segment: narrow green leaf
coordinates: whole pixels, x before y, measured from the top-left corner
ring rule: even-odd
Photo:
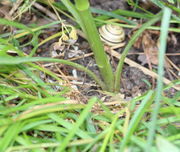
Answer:
[[[70,141],[70,139],[71,141],[73,137],[79,128],[86,118],[88,116],[89,112],[92,108],[95,103],[96,101],[97,103],[97,98],[95,97],[89,100],[87,105],[86,106],[86,107],[81,113],[78,120],[77,121],[74,125],[73,129],[71,130],[62,143],[61,146],[56,149],[56,152],[60,152],[64,151]]]
[[[18,122],[19,123],[15,123],[11,126],[9,126],[9,127],[5,134],[4,133],[4,137],[1,139],[0,146],[0,150],[3,152],[7,149],[10,144],[15,140],[15,138],[19,132],[22,126],[22,124]]]
[[[59,59],[52,58],[40,57],[4,57],[0,56],[0,65],[11,65],[23,63],[32,62],[42,61],[51,62],[56,62],[64,64],[69,65],[85,72],[91,77],[104,89],[105,89],[105,86],[103,82],[92,72],[85,67],[81,65],[67,60]]]
[[[174,145],[166,139],[165,138],[161,136],[157,136],[156,142],[158,150],[160,151],[158,152],[179,152],[180,151],[179,148]]]
[[[164,8],[163,13],[162,21],[161,26],[160,42],[160,46],[158,58],[159,63],[158,66],[158,77],[159,75],[157,82],[157,88],[156,92],[157,92],[155,101],[155,105],[151,116],[151,126],[149,130],[148,139],[146,150],[147,152],[151,151],[151,149],[153,142],[155,134],[159,110],[160,108],[160,103],[162,98],[163,84],[164,66],[165,55],[166,45],[167,38],[168,34],[168,30],[170,22],[171,14],[171,10],[168,8]]]
[[[122,54],[117,67],[115,74],[115,91],[117,91],[118,92],[120,88],[120,78],[122,73],[122,69],[124,64],[124,61],[130,49],[133,45],[137,39],[147,27],[155,23],[159,20],[161,16],[161,11],[159,14],[155,16],[147,22],[143,24],[131,38],[127,45],[126,46]]]
[[[129,124],[127,132],[125,136],[121,142],[120,147],[118,148],[120,148],[119,152],[123,152],[129,140],[133,134],[141,120],[148,107],[152,104],[153,100],[153,91],[149,91],[148,93],[143,100],[140,105],[138,109],[134,114],[131,120],[130,119],[130,124]]]
[[[56,122],[69,130],[72,130],[74,128],[74,124],[72,124],[69,122],[65,120],[64,120],[57,115],[55,114],[49,114],[48,116],[52,119],[56,121]],[[76,133],[78,136],[85,139],[86,138],[91,138],[91,136],[90,136],[85,132],[82,130],[78,129]]]

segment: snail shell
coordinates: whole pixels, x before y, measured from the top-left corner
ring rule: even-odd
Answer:
[[[122,27],[116,25],[108,24],[106,25],[104,25],[99,28],[99,31],[101,39],[103,42],[110,46],[114,46],[119,44],[123,42],[125,38],[125,33]]]

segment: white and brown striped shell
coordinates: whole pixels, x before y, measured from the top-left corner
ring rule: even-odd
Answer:
[[[104,43],[110,46],[114,46],[119,45],[122,43],[124,44],[124,42],[123,42],[125,38],[125,33],[123,28],[119,26],[111,24],[106,24],[108,25],[104,25],[99,28],[99,31],[101,39]]]

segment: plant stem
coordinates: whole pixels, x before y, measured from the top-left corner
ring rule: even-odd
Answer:
[[[117,91],[118,93],[120,86],[120,78],[121,76],[124,63],[124,61],[130,49],[139,36],[140,36],[145,29],[156,22],[161,18],[161,13],[162,15],[161,11],[159,14],[155,16],[147,22],[141,26],[142,27],[138,29],[136,33],[132,36],[129,42],[126,46],[123,52],[120,60],[117,67],[115,74],[115,91]]]
[[[100,39],[99,34],[98,32],[92,16],[90,12],[89,5],[88,1],[86,0],[84,2],[80,3],[81,1],[82,0],[77,0],[76,3],[76,7],[79,13],[83,26],[82,28],[84,32],[86,35],[88,41],[94,54],[96,62],[98,66],[102,77],[106,85],[107,90],[109,91],[113,91],[114,81],[114,77],[111,65],[110,64],[106,54],[104,50],[103,45]],[[81,5],[82,3],[84,4],[85,2],[86,1],[86,5]],[[88,2],[88,7],[87,5]],[[86,7],[83,7],[84,6]]]

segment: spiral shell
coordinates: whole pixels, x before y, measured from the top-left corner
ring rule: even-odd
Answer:
[[[103,25],[103,26],[99,28],[99,31],[101,39],[103,42],[110,46],[115,46],[120,44],[121,42],[122,44],[125,38],[125,33],[122,27],[116,25],[108,24],[107,25]]]

